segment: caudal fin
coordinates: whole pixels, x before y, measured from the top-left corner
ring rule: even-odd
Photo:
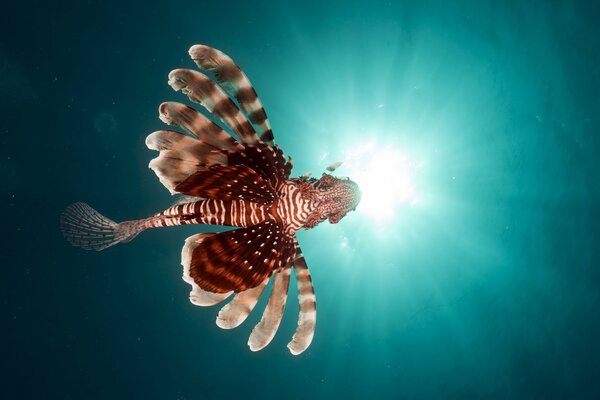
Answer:
[[[61,215],[60,222],[62,231],[67,240],[73,245],[88,250],[94,250],[99,251],[119,243],[129,241],[145,228],[142,220],[138,221],[129,221],[118,223],[104,216],[87,204],[80,202],[69,205]]]

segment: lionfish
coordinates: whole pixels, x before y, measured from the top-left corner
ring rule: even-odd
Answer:
[[[361,193],[355,182],[325,172],[319,179],[311,178],[309,174],[291,179],[292,162],[274,142],[274,136],[262,104],[246,75],[230,57],[218,50],[204,45],[194,45],[188,50],[192,59],[203,73],[189,69],[176,69],[170,72],[167,83],[176,91],[180,91],[205,109],[204,113],[181,103],[166,102],[159,105],[159,117],[165,123],[182,129],[185,133],[173,130],[161,130],[151,133],[146,139],[147,147],[160,153],[149,165],[164,186],[173,194],[183,195],[182,199],[169,208],[148,218],[117,223],[102,215],[85,203],[70,204],[61,216],[61,229],[70,243],[84,249],[101,250],[122,242],[128,242],[145,229],[188,224],[203,224],[238,227],[224,232],[196,234],[186,239],[182,250],[183,280],[191,285],[190,301],[197,306],[216,305],[234,294],[234,298],[219,311],[216,323],[220,328],[229,329],[239,326],[249,315],[261,296],[269,280],[273,277],[271,293],[261,319],[251,332],[248,343],[252,351],[261,350],[270,343],[278,328],[284,311],[292,268],[295,274],[298,290],[299,312],[298,325],[288,347],[293,355],[301,354],[312,343],[316,320],[316,303],[312,280],[295,233],[302,228],[310,229],[326,219],[335,224],[359,204]],[[209,114],[222,123],[223,127],[204,115]],[[336,163],[326,169],[331,173],[340,163]]]

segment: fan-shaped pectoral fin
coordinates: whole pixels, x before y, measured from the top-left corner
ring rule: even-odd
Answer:
[[[214,293],[206,291],[199,287],[192,277],[190,269],[192,254],[193,250],[207,238],[215,234],[213,233],[200,233],[192,236],[186,239],[182,252],[183,280],[191,285],[192,289],[189,295],[190,301],[192,304],[200,306],[211,306],[221,302],[231,295],[231,291],[220,293]]]
[[[256,143],[259,139],[253,127],[227,93],[207,76],[199,72],[187,69],[175,69],[169,73],[169,79],[168,83],[174,90],[179,91],[187,95],[190,100],[201,105],[212,114],[217,117],[231,129],[243,142],[250,143]]]
[[[190,176],[199,171],[205,170],[209,166],[215,164],[227,164],[227,158],[224,152],[217,150],[211,145],[204,142],[178,132],[169,130],[161,130],[151,133],[146,139],[146,143],[147,147],[160,152],[159,156],[155,158],[150,162],[149,166],[155,173],[161,182],[172,194],[176,193],[175,187]]]
[[[254,88],[245,74],[231,58],[219,50],[203,45],[195,45],[190,48],[189,53],[191,57],[199,68],[212,73],[223,90],[227,94],[231,97],[236,99],[242,109],[256,128],[261,140],[272,144],[273,136],[267,116],[262,104]]]

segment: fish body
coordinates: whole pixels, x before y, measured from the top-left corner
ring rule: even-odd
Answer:
[[[342,165],[342,162],[340,161],[338,161],[331,164],[326,167],[326,170],[330,172],[333,172]]]
[[[310,275],[295,234],[299,229],[311,229],[323,221],[337,223],[360,202],[361,192],[354,181],[325,174],[319,179],[305,177],[291,178],[292,162],[274,142],[274,136],[262,104],[245,74],[229,57],[218,50],[197,44],[190,49],[190,55],[200,69],[212,73],[214,80],[198,71],[178,68],[169,74],[169,85],[187,95],[191,101],[199,104],[225,125],[224,129],[191,107],[180,103],[166,102],[159,106],[159,119],[184,131],[162,130],[149,134],[145,145],[160,153],[149,165],[161,182],[171,193],[185,195],[185,200],[147,218],[116,223],[84,203],[75,203],[69,206],[61,216],[61,226],[64,234],[73,245],[86,249],[101,250],[119,243],[130,241],[145,229],[192,224],[229,226],[237,228],[223,232],[200,233],[187,238],[182,251],[183,279],[191,285],[190,299],[193,304],[204,306],[216,304],[235,294],[233,300],[222,308],[217,319],[217,326],[227,329],[239,326],[250,313],[270,280],[274,282],[263,318],[250,334],[249,345],[253,352],[264,348],[274,336],[282,317],[292,269],[296,276],[300,306],[298,327],[288,347],[293,354],[300,354],[311,344],[316,320],[316,303]]]

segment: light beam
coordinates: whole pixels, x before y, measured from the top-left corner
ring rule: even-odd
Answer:
[[[362,198],[356,212],[367,214],[369,218],[375,219],[379,223],[391,222],[396,215],[399,208],[403,206],[416,206],[419,201],[416,182],[417,173],[422,167],[422,163],[414,162],[405,154],[393,146],[389,145],[381,146],[372,142],[356,146],[351,150],[344,151],[344,159],[343,170],[348,173],[349,177],[358,184],[362,192]]]

